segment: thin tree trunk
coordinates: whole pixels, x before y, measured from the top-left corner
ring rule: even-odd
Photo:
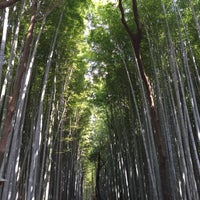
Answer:
[[[36,196],[36,199],[42,199],[42,192],[44,188],[43,186],[45,186],[44,177],[46,176],[44,176],[46,168],[45,165],[46,161],[48,156],[47,157],[48,142],[49,138],[48,140],[48,133],[50,124],[51,108],[52,103],[53,99],[53,92],[52,92],[50,100],[48,104],[49,104],[47,111],[46,118],[46,125],[44,138],[43,147],[42,159],[41,170],[39,178],[39,181],[38,192]]]
[[[20,147],[22,139],[23,127],[25,115],[25,109],[23,109],[23,106],[19,100],[17,108],[17,113],[12,136],[12,141],[11,145],[12,147],[9,152],[8,159],[8,161],[5,174],[6,182],[4,185],[2,195],[2,199],[13,200],[15,199],[15,195],[17,194],[17,185],[16,187],[17,172],[19,169],[19,158],[21,149]],[[22,104],[26,104],[27,102],[27,98],[24,98],[24,103]],[[21,100],[22,94],[23,92],[21,91],[20,98]],[[18,157],[18,161],[17,159]]]
[[[33,33],[36,21],[37,9],[37,2],[34,1],[32,7],[32,14],[30,24],[27,35],[25,43],[22,57],[20,61],[19,70],[16,77],[13,88],[13,92],[9,99],[7,112],[3,127],[2,136],[0,140],[0,158],[2,161],[5,152],[8,141],[8,139],[12,125],[12,121],[15,111],[19,93],[22,81],[23,76],[26,69],[28,59],[30,50],[30,46],[32,41]]]
[[[42,135],[42,129],[43,119],[42,115],[43,111],[43,103],[45,95],[49,73],[52,62],[52,60],[54,52],[56,42],[60,26],[65,8],[64,8],[61,13],[57,28],[57,29],[53,38],[52,43],[52,44],[47,62],[47,64],[44,77],[43,84],[39,106],[37,118],[36,129],[33,141],[31,164],[30,173],[29,179],[28,190],[27,200],[30,200],[35,197],[35,190],[37,173],[39,161],[39,153],[41,145]]]
[[[97,200],[101,200],[100,184],[100,176],[101,164],[101,160],[100,151],[98,154],[97,166],[96,173],[96,198]]]
[[[52,160],[51,162],[53,151],[53,147],[54,149],[53,142],[53,127],[55,122],[54,115],[56,111],[55,104],[55,92],[56,94],[55,86],[55,82],[54,80],[54,85],[51,97],[52,99],[52,108],[50,118],[50,123],[48,128],[48,132],[47,149],[48,155],[46,159],[45,171],[44,178],[44,189],[42,197],[44,197],[41,199],[47,200],[49,199],[50,189],[50,175],[52,168]],[[54,78],[55,80],[55,77]]]
[[[5,117],[6,112],[7,98],[8,100],[7,95],[9,95],[10,91],[10,90],[12,75],[13,70],[16,56],[16,51],[18,42],[18,38],[21,21],[22,16],[24,12],[24,8],[25,0],[23,0],[22,4],[21,5],[20,11],[21,11],[19,16],[17,20],[17,23],[15,31],[12,42],[10,54],[10,58],[9,58],[7,67],[6,72],[6,73],[3,84],[1,89],[0,106],[1,120],[3,121]],[[0,132],[2,132],[2,123],[0,127]],[[4,106],[5,104],[5,108],[4,110]]]
[[[196,28],[198,35],[199,41],[200,39],[200,24],[198,20],[198,17],[200,16],[196,15],[195,10],[193,5],[193,1],[191,0],[189,0],[189,2],[192,12],[196,26]]]
[[[4,55],[6,42],[7,36],[8,24],[9,8],[6,8],[5,11],[4,23],[3,28],[2,38],[0,50],[0,90],[1,88],[2,83],[1,85],[2,76],[2,69],[4,61]]]
[[[132,0],[132,3],[134,18],[136,26],[136,33],[133,33],[133,32],[128,25],[125,19],[124,9],[123,8],[122,4],[122,0],[119,0],[119,7],[121,14],[121,19],[125,29],[127,32],[131,40],[134,50],[139,69],[141,77],[145,86],[147,95],[148,103],[149,103],[152,122],[153,128],[154,128],[157,147],[158,153],[159,165],[161,182],[163,198],[165,200],[169,200],[170,198],[170,194],[169,193],[167,177],[168,177],[167,168],[165,147],[163,141],[162,132],[161,134],[161,129],[155,106],[154,97],[154,91],[151,85],[151,84],[150,80],[145,71],[141,56],[140,47],[140,45],[142,37],[142,28],[139,19],[136,0]]]
[[[2,87],[1,88],[0,105],[1,121],[3,121],[5,117],[6,113],[6,108],[8,100],[8,97],[7,97],[10,93],[11,84],[13,68],[14,68],[14,63],[16,56],[16,51],[18,43],[18,38],[21,21],[22,16],[24,12],[24,10],[25,0],[23,0],[22,4],[21,5],[20,11],[21,11],[19,16],[17,20],[17,23],[15,31],[13,38],[11,47],[10,56],[8,62],[5,76]],[[0,132],[2,132],[3,124],[1,124],[0,128]]]

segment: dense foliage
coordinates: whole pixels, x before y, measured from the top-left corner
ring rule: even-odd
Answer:
[[[96,1],[82,0],[76,1],[70,0],[20,1],[10,0],[0,2],[0,34],[1,38],[0,57],[0,166],[0,199],[38,199],[64,199],[107,200],[149,199],[156,200],[199,199],[200,181],[200,118],[199,114],[200,102],[200,78],[199,74],[200,52],[200,20],[199,1],[195,0],[147,1],[142,0]]]

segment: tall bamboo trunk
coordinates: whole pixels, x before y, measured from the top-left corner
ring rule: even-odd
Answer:
[[[37,117],[36,128],[33,140],[32,148],[31,163],[29,179],[28,185],[27,198],[28,200],[31,199],[35,198],[36,194],[36,186],[38,173],[40,164],[39,161],[41,146],[41,144],[43,136],[43,107],[47,84],[48,79],[54,53],[56,43],[59,30],[62,20],[63,15],[65,8],[66,7],[64,7],[60,15],[59,21],[57,27],[54,37],[52,39],[52,45],[51,45],[46,68],[44,76],[43,84],[41,94],[38,111]]]
[[[150,78],[147,75],[145,71],[144,64],[143,65],[141,54],[140,47],[142,36],[142,27],[140,23],[139,18],[136,0],[132,0],[132,7],[134,16],[134,20],[136,25],[136,33],[133,32],[127,23],[125,19],[124,9],[122,5],[122,0],[119,0],[119,7],[121,14],[121,20],[123,24],[125,29],[129,36],[133,47],[136,59],[138,65],[139,71],[141,77],[146,90],[146,94],[150,110],[151,118],[152,122],[152,126],[154,130],[158,155],[159,165],[160,175],[162,190],[162,195],[164,200],[169,200],[170,198],[169,190],[168,189],[169,187],[167,179],[168,177],[167,168],[165,147],[163,142],[163,138],[159,121],[155,106],[154,97],[154,90],[151,84]]]
[[[25,4],[25,0],[23,0],[21,4],[20,11],[20,15],[18,16],[16,28],[14,33],[12,42],[11,47],[10,55],[7,66],[5,77],[3,81],[2,81],[3,83],[1,88],[0,101],[0,110],[1,120],[2,122],[5,118],[7,109],[6,108],[8,100],[8,95],[10,94],[10,90],[12,82],[12,77],[14,65],[15,64],[16,52],[18,44],[18,39],[20,27],[21,21],[24,11]],[[2,132],[3,126],[3,124],[1,124],[0,127],[0,132]]]
[[[6,150],[6,148],[8,141],[9,136],[12,125],[12,121],[16,108],[16,106],[18,98],[21,85],[23,76],[26,69],[28,59],[30,50],[31,40],[32,42],[33,33],[36,21],[37,9],[37,3],[35,0],[32,5],[32,14],[28,31],[26,38],[23,52],[22,57],[20,61],[19,70],[16,77],[13,87],[13,92],[11,96],[9,98],[7,113],[5,119],[3,127],[2,136],[0,140],[0,161],[2,161]]]
[[[4,61],[5,46],[6,44],[7,35],[8,25],[9,9],[10,8],[6,8],[5,11],[4,23],[3,28],[2,38],[0,50],[0,89],[1,87],[2,73],[2,69]]]
[[[95,190],[96,194],[97,195],[95,195],[97,200],[101,200],[100,185],[100,176],[101,164],[101,160],[100,151],[98,154],[97,166],[96,173],[96,192]]]

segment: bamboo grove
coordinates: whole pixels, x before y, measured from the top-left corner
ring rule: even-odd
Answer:
[[[9,0],[0,2],[0,110],[0,199],[7,200],[130,200],[198,200],[200,196],[200,118],[199,114],[200,102],[200,9],[200,2],[196,0],[153,0],[149,1],[141,0],[43,0]]]

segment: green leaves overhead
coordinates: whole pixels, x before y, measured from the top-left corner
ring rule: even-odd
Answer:
[[[8,180],[1,189],[0,199],[17,199],[16,194],[22,195],[23,200],[29,195],[36,199],[93,199],[94,195],[98,199],[146,199],[155,200],[162,199],[162,190],[160,184],[163,180],[159,168],[160,163],[159,150],[154,123],[156,121],[161,132],[166,150],[167,179],[170,199],[199,199],[198,190],[200,184],[199,161],[199,108],[200,96],[199,87],[200,81],[199,74],[200,52],[200,21],[199,0],[153,0],[149,1],[137,0],[139,19],[142,25],[142,37],[140,47],[140,58],[136,57],[130,38],[123,26],[117,1],[105,0],[47,0],[38,2],[36,24],[31,45],[28,46],[30,53],[27,57],[27,69],[31,73],[25,73],[21,81],[20,97],[16,105],[16,111],[12,120],[12,137],[2,171]],[[23,49],[31,14],[30,9],[32,1],[21,1],[10,8],[8,23],[7,39],[2,79],[6,78],[4,86],[5,98],[1,98],[0,125],[3,126],[8,98],[12,93],[12,86],[18,71],[19,61],[22,56]],[[132,4],[134,0],[122,0],[126,22],[132,32],[137,33]],[[52,45],[62,12],[63,16],[56,40],[54,49]],[[0,15],[0,35],[2,36],[3,29],[4,11]],[[37,165],[32,171],[31,159],[38,156]],[[144,66],[145,72],[143,78],[138,64]],[[9,58],[13,64],[13,70],[9,69]],[[144,84],[144,76],[149,87]],[[38,43],[36,43],[38,37],[42,33]],[[16,50],[12,52],[13,48],[16,43]],[[38,50],[33,54],[35,46]],[[40,29],[43,22],[45,27]],[[98,191],[103,191],[99,196]]]

